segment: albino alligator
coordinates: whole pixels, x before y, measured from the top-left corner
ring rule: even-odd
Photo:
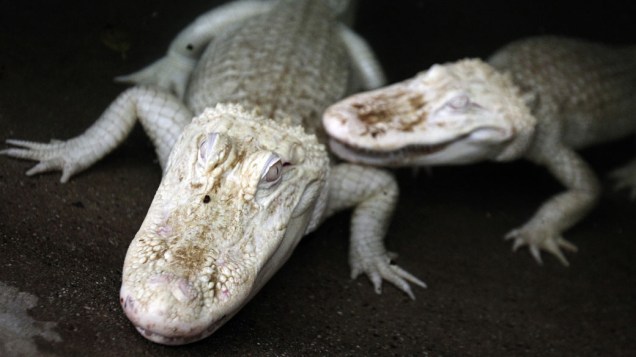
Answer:
[[[392,175],[378,169],[347,164],[330,166],[328,154],[319,142],[320,115],[327,106],[345,95],[353,77],[367,90],[383,84],[382,72],[366,43],[345,26],[337,22],[336,14],[347,6],[346,1],[284,0],[276,2],[242,1],[228,4],[203,15],[178,35],[171,45],[167,56],[138,73],[119,79],[144,84],[125,91],[84,134],[67,141],[47,144],[9,140],[15,147],[2,151],[4,155],[40,161],[27,175],[62,169],[62,182],[107,154],[125,138],[138,119],[155,144],[164,175],[144,222],[130,245],[124,265],[120,300],[127,316],[147,339],[164,344],[184,344],[209,336],[243,306],[287,259],[301,237],[335,211],[355,206],[351,229],[350,263],[353,277],[366,272],[379,293],[382,279],[386,279],[413,297],[408,281],[424,287],[424,283],[390,262],[390,254],[384,248],[383,239],[399,191]]]
[[[484,160],[507,161],[524,157],[547,168],[568,190],[549,199],[526,224],[508,234],[506,238],[514,240],[513,249],[527,244],[535,259],[541,264],[540,249],[545,250],[555,255],[564,265],[568,263],[561,250],[575,251],[576,247],[562,237],[562,232],[576,223],[592,208],[599,195],[599,185],[596,177],[588,166],[574,150],[593,144],[609,141],[634,132],[636,125],[633,114],[636,110],[636,48],[616,48],[579,40],[554,37],[538,37],[513,42],[493,55],[487,63],[474,59],[434,66],[411,79],[380,89],[351,96],[326,110],[323,120],[327,133],[331,136],[330,146],[337,155],[352,162],[391,166],[465,164]],[[617,173],[622,185],[636,187],[636,162]]]

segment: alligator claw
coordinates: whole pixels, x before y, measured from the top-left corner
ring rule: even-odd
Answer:
[[[42,173],[59,170],[62,171],[60,182],[64,183],[68,181],[70,177],[85,168],[87,165],[78,154],[75,141],[65,141],[53,140],[49,143],[43,143],[21,140],[7,139],[7,143],[16,147],[1,150],[0,154],[20,159],[40,161],[25,173],[30,176]]]
[[[513,240],[513,251],[517,250],[521,247],[527,245],[531,254],[538,264],[542,265],[541,250],[547,251],[552,254],[565,266],[570,266],[562,250],[573,252],[577,252],[577,247],[573,244],[565,239],[561,236],[547,229],[539,230],[534,230],[528,227],[524,227],[512,231],[506,235],[505,240]]]
[[[408,295],[412,300],[416,299],[409,284],[409,282],[419,286],[423,288],[427,287],[426,283],[400,267],[391,263],[391,257],[396,255],[393,253],[386,253],[382,256],[378,256],[358,259],[352,259],[352,266],[351,277],[354,279],[364,272],[368,277],[372,283],[377,294],[381,294],[382,288],[382,281],[386,280],[394,285]]]

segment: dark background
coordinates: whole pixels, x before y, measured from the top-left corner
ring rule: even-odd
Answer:
[[[387,237],[388,248],[401,253],[398,263],[430,284],[427,290],[415,288],[415,302],[389,285],[378,297],[365,277],[350,281],[347,259],[349,212],[337,215],[302,242],[289,262],[240,313],[210,338],[188,346],[166,347],[148,342],[137,333],[122,312],[118,302],[121,269],[127,246],[139,227],[161,178],[150,142],[138,127],[121,147],[87,171],[60,185],[58,173],[28,178],[23,174],[33,163],[0,157],[0,281],[40,298],[29,314],[38,321],[55,321],[63,342],[51,342],[39,337],[34,339],[43,355],[139,356],[276,355],[585,356],[627,356],[636,354],[636,208],[626,192],[614,191],[608,173],[631,159],[636,152],[633,138],[583,152],[606,188],[597,208],[582,222],[565,233],[579,248],[579,253],[567,255],[572,267],[564,268],[554,258],[544,254],[545,266],[538,266],[525,250],[511,254],[511,244],[502,240],[505,233],[526,221],[542,201],[561,189],[545,171],[525,162],[434,169],[432,173],[397,170],[403,196]],[[86,129],[125,87],[112,82],[114,76],[133,72],[163,55],[171,39],[194,18],[222,1],[95,1],[71,0],[39,2],[0,1],[0,139],[17,138],[46,141],[50,138],[68,139]],[[391,82],[407,78],[435,63],[488,54],[507,42],[525,36],[547,34],[574,36],[615,44],[636,44],[635,2],[441,1],[361,1],[355,28],[374,46]],[[132,45],[125,58],[102,43],[101,34],[114,28],[130,35]]]

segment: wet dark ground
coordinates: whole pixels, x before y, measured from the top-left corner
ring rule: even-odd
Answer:
[[[26,345],[33,341],[42,355],[72,356],[347,355],[518,356],[627,356],[636,354],[636,206],[624,192],[613,192],[608,173],[636,154],[633,138],[584,152],[607,188],[595,210],[565,236],[579,246],[579,253],[567,255],[572,267],[564,268],[553,257],[545,257],[545,266],[539,267],[524,250],[513,254],[503,235],[526,220],[544,199],[561,189],[546,172],[527,163],[486,164],[460,168],[440,168],[415,175],[409,170],[396,171],[403,194],[386,242],[390,249],[401,253],[398,263],[430,284],[428,289],[417,289],[415,302],[388,285],[382,295],[376,295],[365,277],[351,281],[347,264],[348,212],[335,216],[302,242],[289,262],[240,313],[211,337],[192,345],[169,348],[148,342],[135,331],[122,312],[118,302],[121,269],[128,243],[137,231],[161,177],[151,145],[139,128],[112,154],[65,185],[59,183],[59,173],[27,178],[24,173],[32,163],[0,157],[0,289],[10,286],[38,298],[36,306],[23,315],[37,321],[23,331],[44,328],[46,320],[58,323],[54,331],[62,340],[23,334]],[[187,23],[219,1],[112,1],[92,2],[72,0],[41,2],[0,2],[0,139],[19,138],[47,141],[52,137],[66,139],[84,131],[125,87],[111,82],[114,76],[132,72],[162,56],[170,40]],[[596,1],[588,5],[529,1],[504,3],[403,1],[361,4],[356,27],[375,47],[391,82],[403,79],[437,62],[468,56],[484,56],[506,42],[526,35],[553,34],[576,36],[619,44],[636,43],[635,4]],[[111,27],[129,33],[133,42],[126,59],[103,44],[99,36]],[[0,305],[0,355],[8,352],[12,340],[6,332],[11,320]]]

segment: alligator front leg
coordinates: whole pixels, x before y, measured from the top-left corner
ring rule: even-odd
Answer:
[[[351,267],[351,278],[356,278],[359,274],[364,272],[372,282],[377,293],[381,293],[382,279],[386,279],[414,299],[409,283],[410,282],[422,287],[427,287],[425,283],[398,266],[391,263],[391,259],[396,255],[386,251],[383,241],[398,197],[398,187],[394,177],[387,172],[379,169],[349,164],[340,164],[333,168],[329,178],[329,194],[326,215],[355,206],[352,218],[349,260]]]
[[[1,150],[0,154],[22,159],[41,161],[28,171],[26,175],[33,175],[49,171],[62,170],[61,183],[67,182],[71,176],[89,167],[117,147],[129,134],[138,119],[153,142],[162,168],[165,166],[170,151],[182,129],[192,118],[190,111],[174,96],[158,89],[146,87],[133,87],[120,95],[106,110],[97,121],[82,134],[66,141],[53,140],[49,143],[42,143],[20,140],[8,139],[7,143],[18,147]]]
[[[197,60],[213,37],[228,27],[253,16],[266,12],[271,8],[272,2],[254,1],[236,1],[216,8],[200,16],[191,24],[179,33],[171,43],[166,56],[137,72],[127,75],[116,77],[115,81],[148,85],[155,85],[168,91],[183,99],[190,75],[196,64]]]
[[[551,198],[543,204],[534,216],[525,225],[509,233],[505,238],[514,240],[513,251],[524,245],[528,246],[533,257],[541,264],[540,250],[545,250],[556,256],[563,265],[568,266],[569,264],[561,250],[576,251],[576,246],[562,237],[562,232],[577,223],[593,206],[599,195],[599,184],[596,177],[586,162],[573,150],[554,141],[549,144],[541,145],[542,149],[531,153],[530,159],[546,167],[568,190]]]

